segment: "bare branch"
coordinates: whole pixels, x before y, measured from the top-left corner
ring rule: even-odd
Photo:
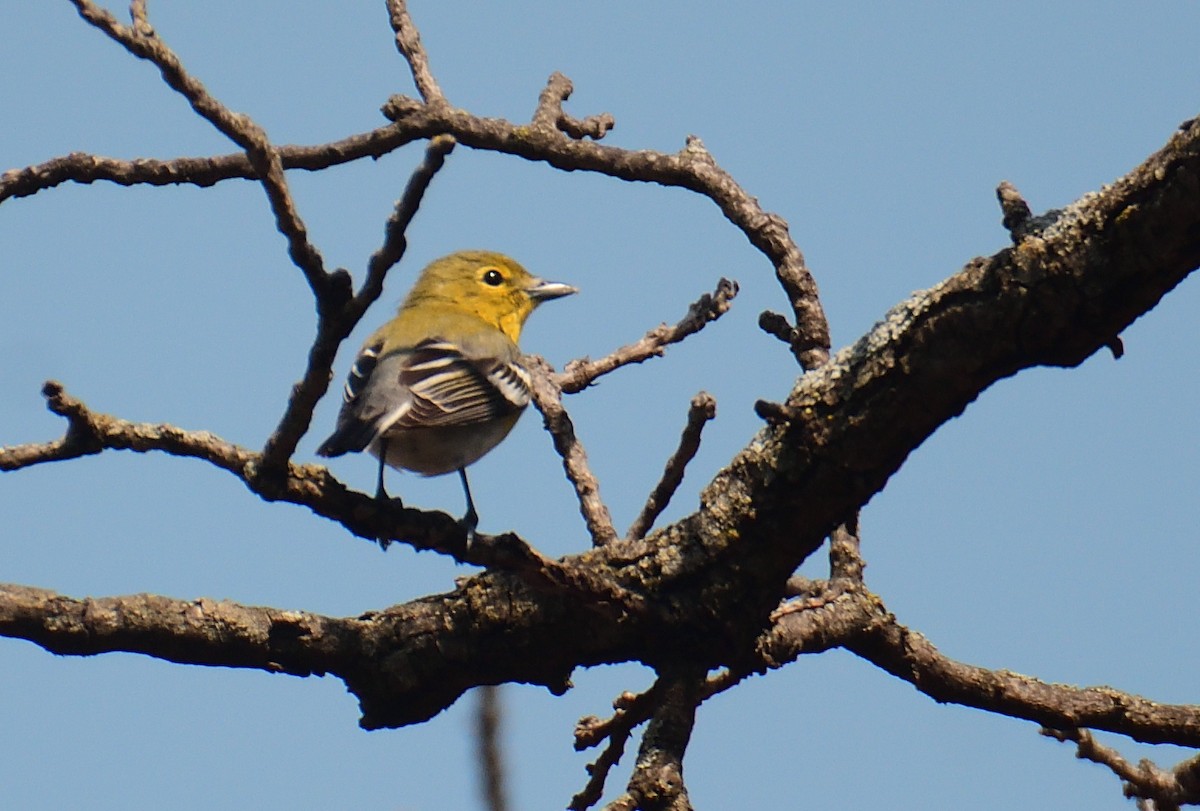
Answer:
[[[686,466],[698,451],[702,432],[706,423],[714,418],[716,413],[716,403],[714,398],[706,392],[700,392],[691,401],[686,423],[677,449],[668,461],[661,479],[648,498],[646,503],[626,534],[626,538],[635,539],[644,537],[660,514],[667,506],[683,479]]]
[[[303,272],[312,290],[319,296],[329,281],[320,253],[308,240],[306,228],[296,209],[288,188],[279,152],[269,141],[264,131],[247,116],[230,111],[206,90],[202,83],[187,72],[174,52],[160,40],[147,20],[144,5],[135,4],[130,10],[136,25],[132,28],[121,25],[112,15],[89,0],[71,0],[83,18],[123,46],[133,55],[151,62],[158,68],[168,86],[185,97],[197,113],[244,150],[267,195],[279,230],[286,237],[291,259]]]
[[[528,356],[525,363],[532,377],[531,393],[535,405],[542,414],[545,427],[552,436],[555,448],[562,458],[564,470],[575,489],[581,512],[594,545],[603,546],[618,539],[608,509],[600,497],[598,483],[588,464],[585,450],[575,435],[573,424],[562,403],[562,392],[552,368],[542,357]]]
[[[129,161],[77,152],[22,169],[12,169],[0,175],[0,203],[10,198],[29,196],[65,182],[88,184],[103,180],[126,186],[143,185],[161,186],[186,184],[207,187],[227,179],[259,179],[245,152],[203,158],[185,157],[165,161],[141,158]],[[317,171],[364,158],[378,158],[425,136],[407,133],[393,124],[328,143],[309,146],[277,146],[283,168]]]
[[[1085,727],[1115,732],[1145,743],[1171,743],[1183,746],[1200,747],[1200,706],[1161,704],[1107,687],[1077,687],[1043,682],[1028,676],[1003,670],[995,671],[954,661],[940,653],[926,638],[890,619],[872,626],[867,633],[847,641],[844,647],[907,682],[938,702],[951,702],[1033,721],[1055,730]]]
[[[424,159],[412,175],[386,224],[384,244],[369,258],[367,277],[358,295],[363,310],[381,294],[385,274],[402,258],[407,246],[406,233],[434,176],[442,167],[445,159],[457,144],[452,136],[441,135],[433,137],[427,146]]]
[[[244,468],[255,459],[256,453],[224,441],[208,432],[186,430],[165,424],[133,423],[92,411],[81,401],[66,392],[61,383],[48,380],[42,390],[49,410],[68,420],[68,431],[62,440],[45,443],[36,443],[0,448],[0,469],[10,471],[46,462],[65,460],[98,453],[105,449],[122,449],[138,451],[159,450],[175,455],[203,459],[219,467],[241,476]]]
[[[602,602],[617,602],[637,610],[639,599],[602,580],[569,573],[513,535],[490,536],[478,535],[468,551],[461,526],[448,514],[410,509],[391,510],[373,497],[349,490],[320,465],[301,465],[290,462],[274,476],[260,475],[261,455],[205,431],[190,431],[168,424],[136,423],[91,410],[55,381],[48,381],[43,388],[49,410],[69,420],[65,437],[57,441],[0,447],[0,470],[13,471],[38,464],[75,458],[107,450],[158,451],[175,456],[201,459],[233,474],[258,496],[271,501],[285,501],[310,508],[315,513],[341,524],[355,535],[374,542],[378,536],[401,541],[419,549],[441,552],[465,563],[513,571],[543,588],[583,590]]]
[[[504,152],[569,170],[594,171],[627,180],[687,188],[712,199],[731,222],[771,260],[791,302],[797,321],[793,351],[809,369],[828,358],[828,329],[810,273],[782,218],[765,212],[712,158],[698,139],[690,139],[684,149],[672,155],[650,151],[631,151],[580,140],[581,134],[597,138],[612,125],[604,115],[577,122],[564,116],[558,120],[558,131],[515,125],[503,120],[477,117],[445,105],[435,84],[425,89],[438,97],[427,104],[401,96],[392,97],[383,111],[395,124],[321,147],[272,147],[280,167],[316,169],[368,156],[376,157],[413,140],[450,134],[469,147]],[[0,202],[8,197],[29,195],[69,180],[86,183],[102,179],[128,185],[186,183],[208,185],[231,177],[263,177],[260,166],[242,156],[220,156],[215,158],[125,162],[91,155],[75,154],[21,170],[10,171],[0,178]],[[404,4],[393,1],[392,8],[404,16],[396,24],[402,32],[411,26]],[[551,80],[560,96],[568,80]]]
[[[427,55],[422,44],[419,32],[408,13],[406,0],[388,0],[387,4],[391,26],[395,34],[395,40],[397,48],[409,65],[416,88],[423,99],[429,103],[445,102],[444,95],[434,78],[430,69]]]
[[[666,811],[692,811],[683,779],[683,760],[693,727],[704,679],[702,670],[687,669],[677,674],[659,676],[663,683],[662,698],[655,710],[641,744],[637,762],[626,793],[606,807],[606,811],[633,811],[637,809],[651,808]]]
[[[1114,732],[1146,743],[1171,743],[1183,746],[1200,746],[1200,706],[1160,704],[1107,687],[1082,688],[1043,682],[1031,677],[1003,670],[991,670],[955,661],[941,654],[925,637],[899,624],[877,596],[846,578],[828,583],[814,596],[783,603],[771,616],[772,627],[758,639],[756,651],[762,666],[777,669],[802,654],[815,653],[841,646],[912,685],[941,704],[950,702],[1037,722],[1053,729],[1088,727]]]
[[[790,346],[796,343],[798,339],[798,332],[783,314],[767,310],[761,313],[757,325],[764,331]]]
[[[47,590],[0,583],[0,635],[30,640],[49,651],[63,655],[87,655],[115,651],[142,653],[177,663],[252,668],[301,676],[335,672],[352,654],[360,623],[353,619],[341,620],[308,613],[239,605],[228,601],[199,600],[185,601],[145,594],[103,598],[72,599]]]
[[[304,377],[293,386],[285,412],[275,430],[264,445],[259,473],[266,476],[277,476],[310,426],[315,406],[328,390],[332,374],[332,367],[341,344],[357,325],[369,307],[381,295],[386,274],[400,259],[407,246],[405,234],[429,185],[456,142],[449,136],[439,136],[429,141],[424,159],[413,172],[386,225],[384,243],[369,259],[366,278],[358,294],[349,299],[349,275],[341,269],[332,275],[324,295],[318,296],[318,320],[317,335],[310,350]]]
[[[584,811],[601,800],[608,774],[619,761],[633,729],[648,719],[656,706],[663,688],[661,681],[657,681],[650,689],[640,694],[625,692],[613,702],[615,711],[612,717],[604,721],[594,716],[581,718],[576,727],[574,748],[578,751],[595,746],[607,739],[608,743],[597,759],[587,767],[589,779],[584,789],[573,797],[568,807],[569,811]]]
[[[545,88],[539,96],[538,104],[531,121],[531,126],[546,131],[557,130],[577,140],[586,137],[599,140],[616,125],[613,116],[607,113],[588,117],[582,120],[574,119],[565,113],[562,105],[570,96],[573,91],[573,85],[565,75],[555,71],[550,77]]]
[[[1023,237],[1024,232],[1032,216],[1031,209],[1015,187],[1006,180],[999,184],[996,191],[1003,215],[1003,225],[1011,234],[1014,244],[1018,244]]]
[[[1105,766],[1125,783],[1124,796],[1142,801],[1152,801],[1154,811],[1178,811],[1181,806],[1200,804],[1200,756],[1189,758],[1170,770],[1162,769],[1151,761],[1143,759],[1135,766],[1114,749],[1101,744],[1087,729],[1073,728],[1059,730],[1044,727],[1040,733],[1061,742],[1072,741],[1077,744],[1077,757]]]
[[[501,701],[499,686],[486,685],[477,689],[478,704],[476,718],[477,755],[481,768],[481,785],[486,811],[507,811],[508,805],[505,784],[505,776],[500,739]]]
[[[859,523],[857,513],[852,519],[834,530],[830,537],[830,578],[845,578],[858,583],[863,582],[863,571],[866,565],[861,555],[859,534]]]
[[[360,699],[365,728],[422,723],[449,706],[470,687],[513,681],[544,685],[558,695],[569,688],[569,675],[577,663],[553,652],[556,646],[570,652],[580,641],[600,653],[616,639],[622,616],[639,623],[651,615],[608,602],[599,594],[567,593],[554,582],[529,583],[512,572],[493,572],[465,579],[454,592],[422,598],[375,613],[344,619],[223,602],[178,600],[148,595],[73,600],[42,589],[0,584],[0,636],[26,639],[60,655],[89,655],[117,651],[135,652],[178,663],[252,668],[301,675],[330,673],[339,676]],[[563,583],[585,582],[596,574],[578,565],[557,568]]]
[[[146,4],[146,0],[131,0],[130,7],[130,16],[136,31],[143,34],[148,34],[152,32],[152,27],[149,22]]]
[[[674,326],[663,324],[649,331],[639,341],[622,347],[608,355],[595,361],[585,358],[569,362],[562,373],[556,375],[555,379],[563,393],[572,394],[581,391],[599,377],[630,363],[640,363],[652,357],[662,356],[667,346],[681,341],[690,335],[696,333],[728,311],[738,291],[738,283],[722,278],[712,294],[705,294],[690,306],[686,315]]]

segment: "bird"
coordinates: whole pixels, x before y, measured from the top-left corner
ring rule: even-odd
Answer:
[[[459,522],[466,532],[468,544],[474,539],[479,520],[465,470],[505,439],[531,400],[531,378],[520,362],[519,337],[527,318],[540,303],[579,292],[572,285],[542,280],[504,253],[470,249],[439,258],[424,268],[393,318],[371,335],[357,354],[343,389],[343,400],[334,431],[317,449],[318,456],[331,457],[366,450],[379,459],[376,499],[388,499],[384,483],[384,465],[431,477],[458,472],[466,499],[466,512]]]

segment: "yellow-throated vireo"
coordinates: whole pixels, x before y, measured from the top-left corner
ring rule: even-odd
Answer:
[[[394,317],[369,337],[356,357],[344,388],[344,399],[333,434],[316,451],[327,458],[366,449],[380,459],[376,497],[386,498],[383,482],[384,465],[432,476],[458,471],[463,486],[467,510],[461,521],[470,538],[479,522],[464,469],[494,448],[510,431],[531,399],[529,374],[520,365],[519,335],[527,318],[539,303],[578,292],[573,286],[538,279],[512,259],[496,252],[463,251],[438,259],[424,269]]]

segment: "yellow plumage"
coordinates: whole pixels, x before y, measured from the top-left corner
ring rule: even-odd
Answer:
[[[528,375],[519,364],[518,340],[525,321],[540,302],[577,292],[573,287],[536,278],[514,260],[495,252],[464,251],[436,260],[424,269],[395,316],[366,340],[355,361],[345,387],[343,404],[334,433],[318,448],[318,454],[329,457],[367,449],[380,459],[378,496],[384,497],[382,464],[433,476],[459,471],[468,506],[462,523],[472,532],[478,521],[464,469],[488,452],[507,435],[530,400]]]

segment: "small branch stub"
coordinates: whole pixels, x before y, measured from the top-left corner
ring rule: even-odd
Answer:
[[[1014,185],[1007,181],[1002,181],[998,186],[996,192],[1003,214],[1002,224],[1009,232],[1014,244],[1019,243],[1024,236],[1032,214],[1030,207],[1022,197]]]

